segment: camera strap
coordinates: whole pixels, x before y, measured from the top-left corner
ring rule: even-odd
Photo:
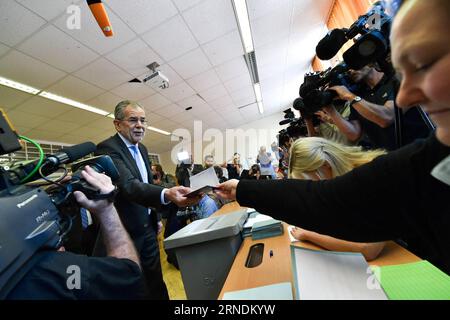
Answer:
[[[106,200],[109,202],[113,203],[115,200],[116,195],[118,194],[118,189],[116,185],[115,188],[115,189],[109,193],[107,194],[99,194],[93,195],[91,196],[91,200]]]

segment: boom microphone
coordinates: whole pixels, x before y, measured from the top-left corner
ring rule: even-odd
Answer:
[[[346,36],[347,29],[333,29],[322,39],[320,41],[316,47],[316,54],[319,59],[324,60],[329,60],[333,58],[339,51],[342,47],[348,40]]]
[[[104,6],[101,0],[87,0],[88,5],[98,24],[106,37],[110,37],[113,36],[113,30],[106,11]]]

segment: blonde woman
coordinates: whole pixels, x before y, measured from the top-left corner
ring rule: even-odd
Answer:
[[[323,180],[333,179],[350,171],[357,167],[367,163],[379,156],[385,154],[384,150],[362,151],[360,147],[354,147],[346,146],[318,137],[312,137],[308,138],[302,138],[295,141],[291,148],[290,154],[289,177],[294,179]],[[295,226],[291,231],[292,236],[299,240],[311,242],[329,250],[336,251],[361,252],[367,261],[375,259],[384,248],[385,242],[367,243],[359,243],[346,241],[303,229]]]

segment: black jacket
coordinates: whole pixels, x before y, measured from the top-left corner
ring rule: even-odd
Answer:
[[[342,176],[332,180],[316,182],[312,181],[294,180],[255,181],[247,180],[240,181],[237,188],[237,200],[241,205],[250,207],[306,229],[351,241],[362,242],[374,242],[387,240],[402,239],[409,245],[408,249],[450,274],[450,186],[434,178],[430,173],[434,167],[450,154],[450,147],[443,146],[434,135],[426,140],[422,140],[381,157]]]
[[[142,155],[148,174],[148,183],[144,183],[141,178],[139,170],[129,150],[117,133],[116,135],[98,144],[96,154],[98,155],[102,154],[109,155],[112,159],[120,174],[120,178],[118,183],[119,193],[116,198],[115,205],[124,226],[133,238],[137,237],[143,234],[146,227],[145,226],[148,222],[148,207],[157,208],[161,206],[161,193],[163,188],[152,184],[151,165],[148,156],[148,151],[144,145],[139,144],[139,149]],[[155,211],[150,216],[153,230],[157,230],[157,216]]]

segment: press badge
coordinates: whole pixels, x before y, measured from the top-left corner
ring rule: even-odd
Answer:
[[[442,182],[450,186],[450,156],[449,156],[442,161],[432,170],[431,175]]]

